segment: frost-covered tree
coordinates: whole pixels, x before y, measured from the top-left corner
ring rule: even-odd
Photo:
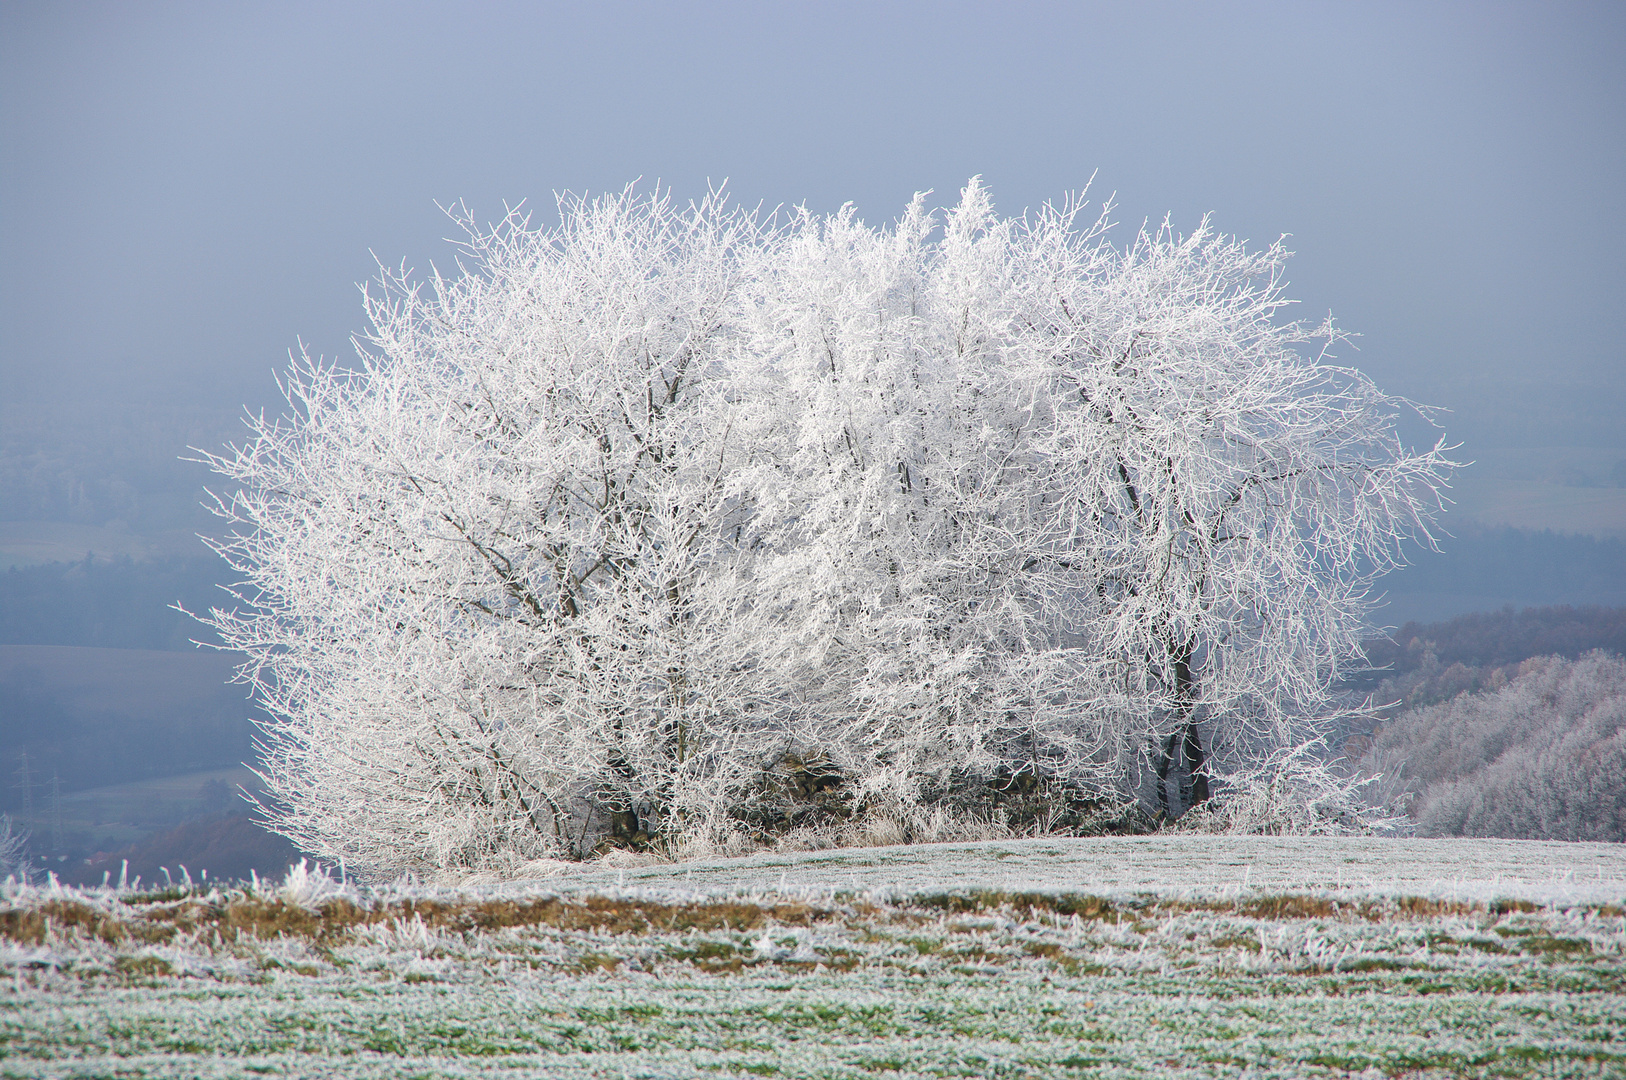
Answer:
[[[1208,757],[1217,739],[1232,772],[1313,738],[1341,664],[1357,654],[1372,579],[1400,561],[1402,541],[1429,537],[1448,463],[1439,445],[1419,455],[1399,444],[1393,420],[1409,403],[1382,394],[1361,373],[1326,362],[1337,331],[1283,321],[1282,247],[1255,253],[1204,225],[1189,236],[1143,231],[1123,250],[1104,242],[1105,219],[1081,222],[1077,202],[1018,221],[998,219],[975,181],[936,234],[918,202],[892,231],[863,228],[847,211],[823,222],[804,215],[791,232],[751,344],[795,390],[775,491],[797,534],[786,561],[811,588],[797,590],[807,627],[798,640],[837,681],[864,736],[852,743],[872,791],[915,794],[922,782],[957,772],[1124,794],[1147,771],[1154,804],[1171,813],[1208,798]]]
[[[219,549],[246,578],[238,610],[213,616],[225,642],[252,657],[248,675],[278,722],[265,730],[262,755],[275,825],[307,850],[374,870],[436,870],[588,850],[604,831],[627,838],[703,828],[774,723],[775,701],[758,698],[734,552],[751,543],[749,495],[737,489],[748,447],[727,364],[742,244],[756,243],[756,224],[714,198],[688,210],[629,194],[562,202],[560,227],[533,232],[520,217],[467,235],[465,272],[424,287],[396,274],[368,299],[373,328],[357,371],[302,360],[286,383],[292,417],[253,420],[253,440],[213,462],[242,488],[220,506],[238,532]]]
[[[1281,247],[1257,254],[1203,226],[1190,237],[1146,231],[1120,250],[1075,201],[1019,220],[999,219],[977,181],[941,219],[917,199],[894,227],[866,227],[850,210],[765,225],[714,198],[682,210],[660,195],[562,201],[559,227],[534,231],[522,217],[468,232],[460,274],[420,284],[399,273],[368,299],[373,328],[355,371],[302,358],[287,381],[290,417],[253,419],[250,441],[210,460],[241,488],[219,502],[236,532],[218,547],[244,577],[237,608],[211,617],[274,717],[262,747],[273,824],[308,849],[375,872],[493,867],[592,850],[604,837],[683,852],[736,845],[784,762],[813,763],[840,788],[842,812],[905,818],[965,810],[967,789],[1045,789],[1121,798],[1147,794],[1172,812],[1202,800],[1216,747],[1239,767],[1277,759],[1312,733],[1340,664],[1356,650],[1370,581],[1427,531],[1448,464],[1439,449],[1411,454],[1393,435],[1399,402],[1326,358],[1337,333],[1282,321]]]
[[[1626,842],[1626,786],[1620,781],[1626,766],[1626,659],[1597,650],[1573,660],[1550,656],[1523,661],[1510,681],[1424,708],[1408,710],[1383,726],[1365,762],[1367,769],[1385,774],[1416,816],[1420,834]]]
[[[1327,362],[1341,335],[1331,326],[1284,322],[1283,249],[1279,243],[1258,254],[1203,224],[1189,236],[1146,230],[1081,273],[1040,269],[1084,267],[1101,249],[1080,248],[1064,217],[1042,215],[1027,244],[1036,277],[1033,309],[1017,323],[1015,349],[1031,372],[1022,382],[1043,389],[1051,419],[1036,439],[1051,462],[1048,529],[1031,567],[1067,590],[1093,662],[1124,696],[1127,712],[1154,742],[1157,803],[1168,810],[1170,766],[1184,759],[1178,800],[1185,806],[1208,798],[1208,755],[1215,744],[1236,759],[1300,743],[1327,709],[1340,666],[1357,656],[1373,579],[1402,561],[1404,541],[1432,542],[1429,525],[1441,508],[1440,490],[1451,466],[1441,442],[1422,454],[1408,451],[1396,435],[1395,418],[1410,403],[1381,393],[1362,373]]]
[[[1052,701],[1035,687],[1067,685],[1045,666],[1066,662],[1052,609],[1032,604],[1021,551],[1032,526],[1032,478],[1045,470],[1027,434],[1024,396],[1000,349],[1009,336],[1001,294],[1013,270],[1008,224],[993,222],[982,190],[974,184],[935,239],[936,224],[918,198],[894,229],[870,229],[847,209],[827,219],[801,214],[783,236],[759,285],[746,344],[783,392],[775,421],[764,428],[758,513],[774,547],[760,559],[758,577],[785,608],[786,645],[799,656],[814,705],[797,733],[812,751],[834,758],[862,804],[907,817],[964,778],[991,778],[1043,753],[1058,777],[1091,764],[1079,736],[1094,729],[1076,691]]]

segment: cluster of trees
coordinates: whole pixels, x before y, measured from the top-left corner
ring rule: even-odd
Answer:
[[[1366,760],[1367,768],[1387,784],[1387,796],[1416,817],[1420,834],[1624,842],[1626,837],[1626,676],[1626,659],[1597,649],[1572,660],[1550,655],[1521,662],[1481,691],[1461,693],[1444,702],[1404,712],[1382,727]]]
[[[1253,251],[1204,224],[1188,236],[1146,229],[1118,248],[1076,202],[1001,220],[975,180],[941,217],[916,200],[892,228],[868,228],[851,212],[763,221],[714,197],[682,209],[661,194],[562,200],[558,227],[468,227],[462,274],[420,282],[389,275],[368,299],[373,327],[356,370],[303,358],[286,379],[291,415],[258,421],[251,440],[210,460],[233,483],[218,505],[233,530],[218,548],[246,584],[207,620],[250,659],[242,671],[275,721],[262,729],[272,824],[304,849],[371,873],[451,871],[587,853],[605,841],[657,844],[670,853],[731,850],[797,825],[890,820],[905,838],[1003,798],[1042,796],[1049,807],[1140,802],[1173,816],[1314,738],[1340,672],[1357,656],[1371,582],[1428,533],[1450,465],[1440,446],[1413,453],[1393,433],[1400,402],[1329,359],[1337,330],[1283,321],[1282,247]]]
[[[1380,715],[1392,717],[1400,711],[1445,702],[1465,693],[1500,689],[1518,674],[1518,664],[1533,658],[1553,656],[1575,659],[1594,649],[1626,656],[1626,608],[1560,605],[1464,615],[1444,622],[1425,624],[1409,622],[1394,634],[1368,640],[1363,648],[1371,668],[1350,674],[1345,686],[1370,695],[1383,707]]]

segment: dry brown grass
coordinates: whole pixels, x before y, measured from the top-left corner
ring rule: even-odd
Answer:
[[[917,925],[952,915],[998,914],[1028,920],[1045,917],[1134,923],[1156,916],[1203,912],[1279,921],[1322,919],[1377,922],[1481,913],[1493,916],[1540,910],[1523,901],[1480,904],[1415,897],[1355,901],[1292,893],[1231,899],[1179,900],[1153,898],[1109,900],[1098,896],[976,890],[929,895],[891,906],[860,903],[818,905],[800,901],[723,899],[684,904],[610,897],[507,899],[406,899],[365,905],[339,896],[312,908],[281,898],[251,893],[103,904],[68,896],[0,911],[0,938],[37,946],[54,934],[80,936],[114,945],[167,943],[181,936],[219,935],[220,940],[296,938],[326,949],[349,940],[357,928],[380,923],[419,921],[435,931],[468,934],[511,928],[539,927],[616,936],[756,931],[767,927],[807,927],[826,922]]]
[[[149,923],[145,920],[122,918],[91,905],[72,900],[50,899],[37,906],[0,911],[0,937],[31,945],[41,945],[51,934],[76,933],[114,946],[132,940],[143,943],[160,943],[174,936],[174,928]]]
[[[910,906],[956,914],[1002,910],[1074,916],[1087,920],[1098,920],[1118,917],[1137,908],[1134,904],[1116,903],[1097,896],[1077,894],[1013,893],[996,890],[973,890],[962,893],[946,893],[917,897]]]
[[[747,931],[768,926],[803,926],[838,917],[839,912],[799,902],[707,901],[688,905],[612,898],[444,901],[417,898],[365,907],[345,898],[329,899],[314,909],[286,900],[249,894],[214,903],[194,898],[113,909],[70,899],[51,899],[37,905],[0,911],[0,937],[31,945],[42,944],[50,934],[68,932],[114,944],[167,942],[183,931],[192,934],[215,932],[226,942],[247,936],[266,940],[283,936],[329,945],[345,939],[355,928],[383,922],[419,920],[432,929],[459,933],[482,932],[511,927],[547,927],[567,931],[588,931],[617,935],[686,932]]]

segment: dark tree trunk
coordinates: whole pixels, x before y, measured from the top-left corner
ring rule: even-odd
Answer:
[[[1157,779],[1156,785],[1159,807],[1159,816],[1164,819],[1168,819],[1172,816],[1168,792],[1168,777],[1177,749],[1178,733],[1171,733],[1158,754],[1156,771]]]
[[[1175,772],[1178,790],[1175,810],[1178,814],[1209,801],[1210,793],[1205,756],[1197,722],[1194,718],[1196,691],[1191,663],[1196,643],[1188,640],[1169,647],[1175,705],[1179,721],[1161,748],[1157,762],[1157,791],[1161,815],[1166,818],[1171,815],[1168,781],[1170,770]]]
[[[630,792],[615,792],[610,795],[608,803],[611,836],[618,840],[632,840],[640,831],[640,823],[638,815],[630,800]],[[633,770],[625,758],[618,754],[611,758],[609,764],[613,772],[630,788],[630,782],[633,777]]]
[[[631,802],[632,782],[635,778],[634,769],[624,754],[618,750],[610,756],[608,763],[611,770],[621,782],[622,792],[611,792],[608,803],[611,837],[620,840],[632,840],[640,831],[640,822],[636,811]],[[624,736],[621,718],[617,715],[613,727],[616,740],[619,744]]]
[[[621,840],[632,840],[640,831],[640,823],[636,810],[629,805],[622,809],[611,809],[609,816],[612,837]]]
[[[1176,649],[1174,667],[1176,698],[1184,723],[1182,754],[1185,771],[1182,775],[1181,794],[1185,810],[1207,802],[1210,794],[1205,757],[1196,720],[1193,715],[1197,696],[1192,662],[1196,649],[1196,640],[1187,637]]]
[[[1188,720],[1185,729],[1183,756],[1189,770],[1190,794],[1189,805],[1194,807],[1205,803],[1210,797],[1210,793],[1205,756],[1201,745],[1197,723],[1193,720]]]

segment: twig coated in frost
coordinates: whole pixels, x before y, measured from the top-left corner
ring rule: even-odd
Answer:
[[[519,874],[618,847],[673,859],[792,842],[808,846],[964,838],[1087,825],[1140,799],[1151,816],[1236,799],[1272,755],[1310,740],[1335,708],[1328,689],[1358,648],[1375,576],[1400,562],[1407,541],[1431,544],[1450,463],[1446,445],[1412,453],[1393,434],[1405,403],[1330,360],[1343,331],[1283,321],[1282,245],[1255,252],[1203,222],[1191,235],[1144,229],[1119,249],[1077,201],[1003,220],[976,179],[939,215],[917,198],[893,227],[865,227],[851,210],[768,221],[727,205],[720,192],[681,208],[663,191],[561,200],[559,225],[539,228],[516,211],[490,230],[468,225],[457,272],[422,288],[402,270],[366,293],[371,324],[356,371],[301,355],[285,378],[286,418],[250,417],[251,440],[208,459],[236,488],[216,506],[235,531],[213,545],[240,575],[234,606],[208,615],[272,720],[260,732],[269,820],[303,848],[365,877]]]

